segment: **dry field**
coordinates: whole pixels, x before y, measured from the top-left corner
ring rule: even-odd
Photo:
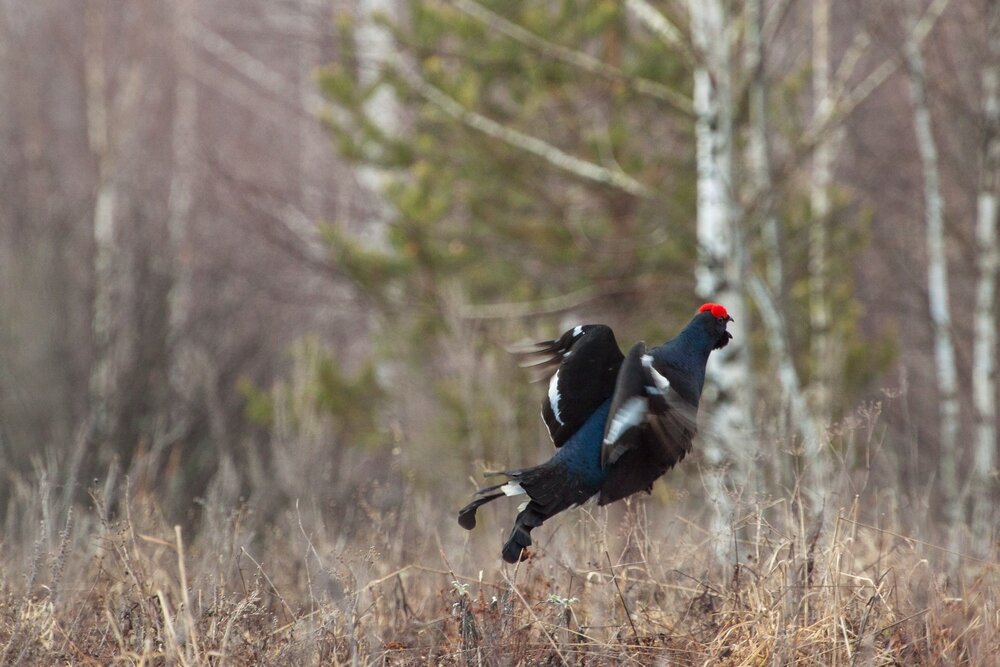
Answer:
[[[306,508],[303,501],[267,514],[249,502],[226,501],[218,490],[206,497],[198,525],[183,530],[163,520],[153,497],[122,483],[117,512],[108,510],[107,490],[92,491],[89,509],[79,503],[72,512],[42,474],[36,483],[22,485],[6,518],[0,584],[0,665],[111,664],[148,665],[528,665],[532,664],[739,665],[919,665],[994,664],[1000,651],[1000,587],[996,562],[954,553],[915,535],[922,519],[901,509],[890,494],[869,490],[840,508],[829,510],[813,531],[795,497],[738,503],[731,531],[740,566],[716,568],[708,533],[709,513],[693,498],[648,498],[612,508],[566,514],[539,529],[533,558],[514,567],[501,566],[497,553],[512,507],[489,510],[475,533],[460,531],[449,514],[453,505],[419,493],[404,508],[385,512],[358,502],[368,530],[335,531],[339,510]]]

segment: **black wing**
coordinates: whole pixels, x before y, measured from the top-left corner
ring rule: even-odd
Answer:
[[[655,367],[652,356],[647,354],[645,343],[640,341],[631,348],[619,371],[603,442],[601,456],[602,465],[609,473],[602,488],[599,504],[605,504],[640,491],[649,491],[654,481],[682,459],[691,448],[691,443],[696,431],[696,407],[683,400],[671,386],[668,378]]]
[[[556,447],[561,447],[583,424],[592,413],[613,394],[617,375],[624,358],[611,328],[600,324],[579,325],[567,331],[558,339],[538,343],[526,348],[515,349],[517,353],[543,357],[528,365],[538,367],[546,372],[540,377],[548,377],[548,371],[558,367],[549,380],[548,391],[542,402],[542,418]]]

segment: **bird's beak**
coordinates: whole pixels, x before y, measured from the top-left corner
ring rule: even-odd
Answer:
[[[733,322],[735,321],[732,317],[727,315],[726,320],[728,322]]]

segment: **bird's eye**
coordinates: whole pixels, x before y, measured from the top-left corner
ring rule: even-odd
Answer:
[[[725,322],[725,318],[721,317],[718,317],[717,320],[720,324],[724,324]]]

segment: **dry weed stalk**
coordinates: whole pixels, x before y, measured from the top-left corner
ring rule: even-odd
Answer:
[[[369,532],[338,533],[337,512],[298,502],[265,514],[222,482],[204,503],[204,522],[183,528],[165,519],[150,494],[131,494],[127,476],[110,494],[91,492],[91,507],[64,508],[48,490],[51,474],[22,484],[23,520],[11,522],[23,539],[0,543],[0,666],[17,664],[250,665],[254,664],[417,665],[727,665],[761,664],[790,665],[988,664],[1000,647],[1000,584],[996,561],[940,547],[932,529],[918,534],[919,522],[901,512],[899,498],[871,487],[867,470],[851,478],[849,501],[815,521],[804,509],[797,484],[781,497],[735,497],[731,530],[738,561],[720,569],[708,556],[710,537],[696,503],[672,496],[666,504],[644,501],[570,515],[548,533],[530,560],[508,569],[497,561],[490,517],[475,541],[453,527],[448,517],[427,517],[437,501],[421,497],[389,514],[366,504]],[[957,579],[945,576],[952,557],[962,562]]]

